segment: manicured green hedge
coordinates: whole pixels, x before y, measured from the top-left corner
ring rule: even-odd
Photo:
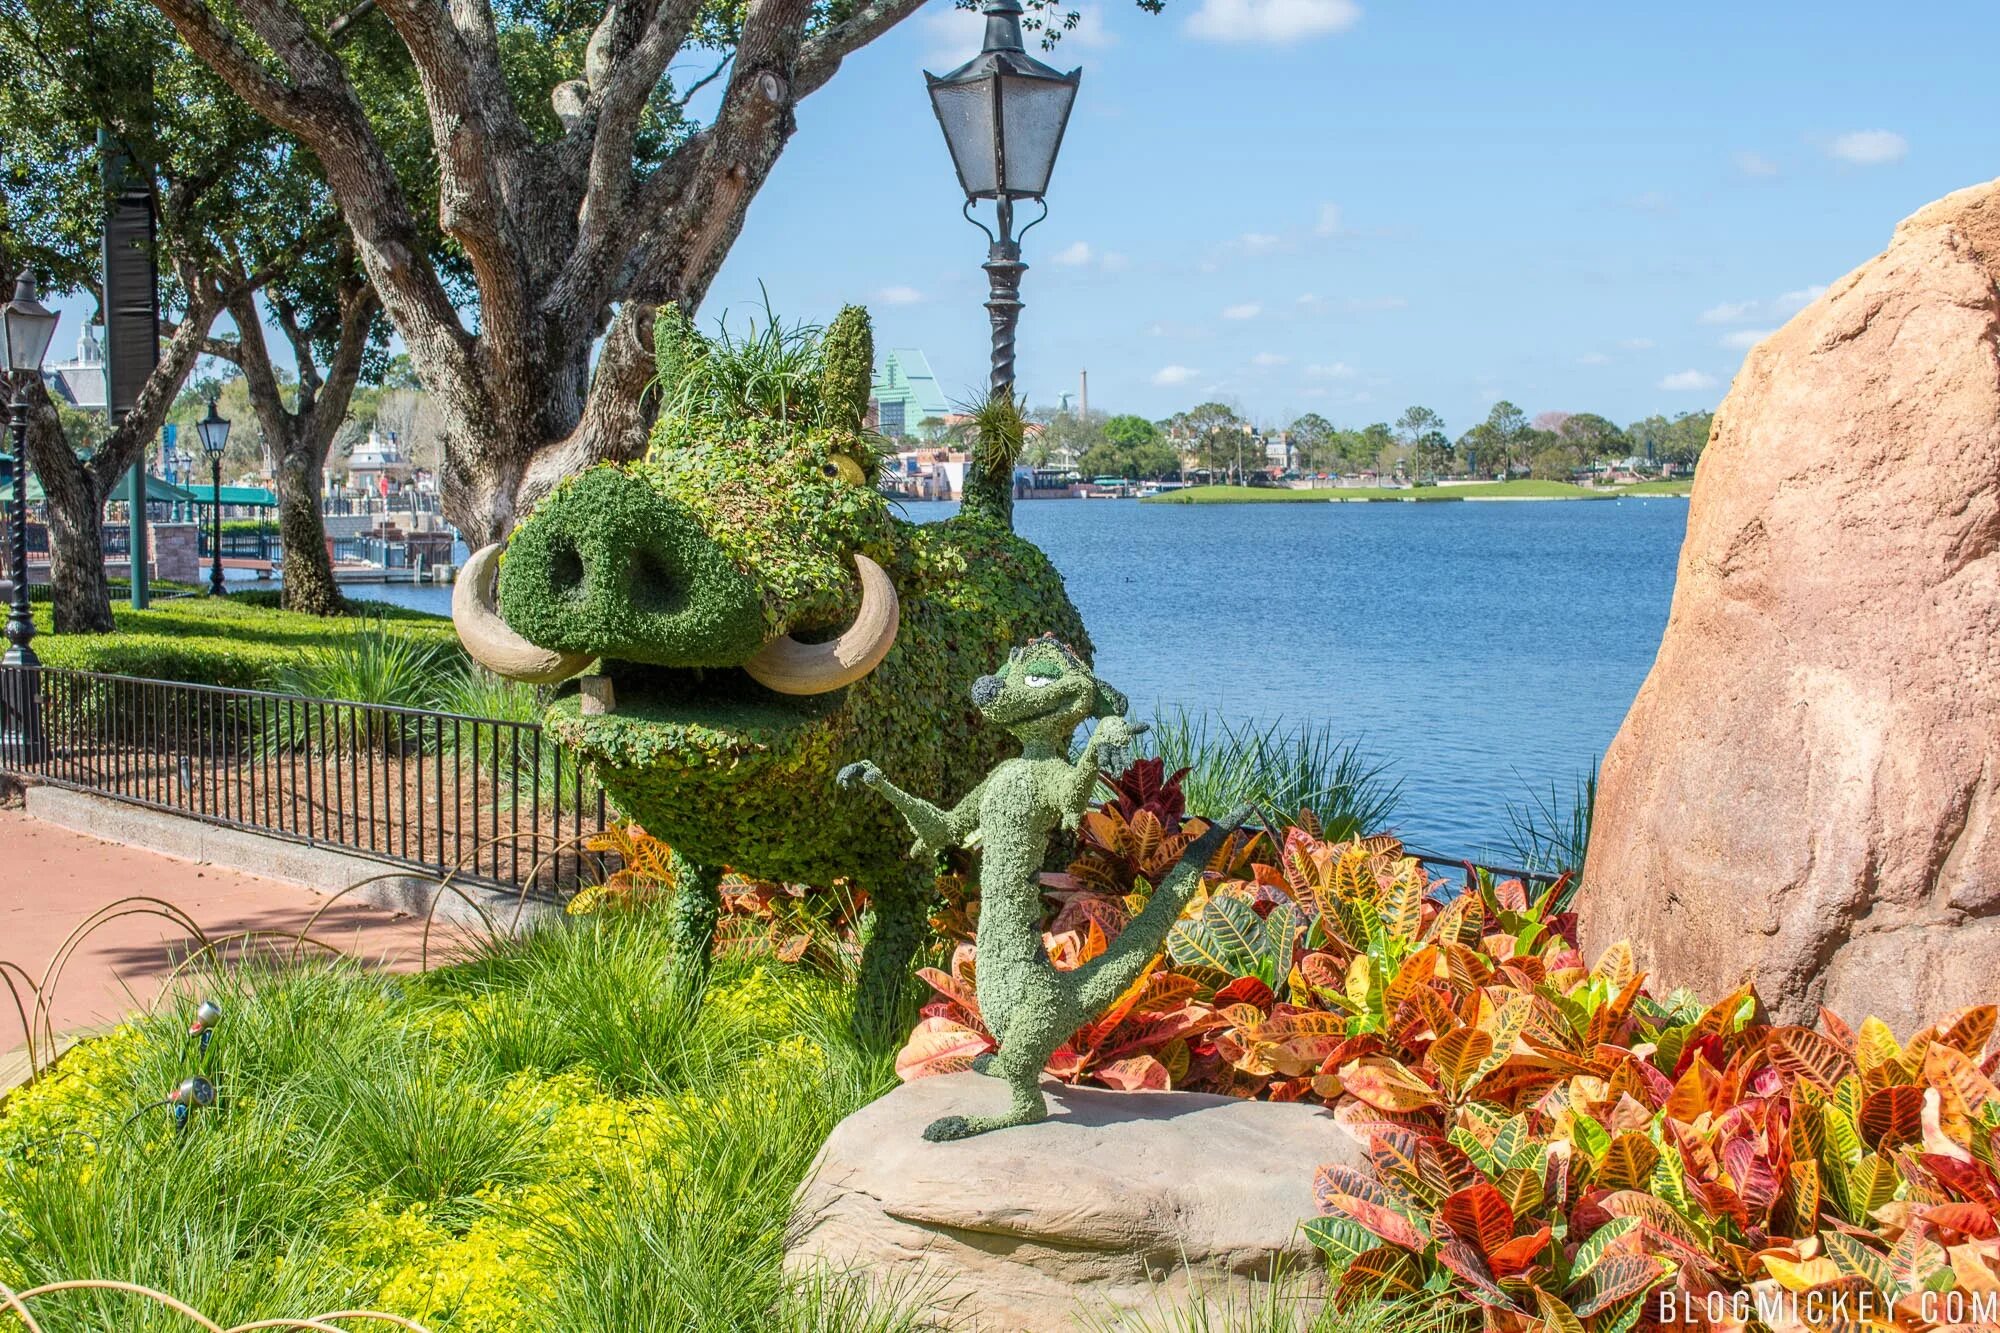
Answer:
[[[38,635],[34,647],[46,666],[242,688],[265,686],[283,663],[296,661],[301,652],[341,640],[377,618],[397,622],[398,630],[454,643],[450,619],[384,603],[352,600],[350,617],[322,618],[277,609],[277,590],[240,592],[223,598],[192,597],[161,602],[145,612],[114,605],[117,632],[104,635]]]

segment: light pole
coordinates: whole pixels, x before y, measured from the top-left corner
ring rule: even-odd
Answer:
[[[0,713],[7,721],[6,733],[19,759],[38,762],[47,756],[40,714],[40,683],[31,670],[41,665],[30,643],[36,633],[30,604],[27,541],[27,488],[29,469],[25,453],[30,387],[40,375],[42,363],[59,318],[39,302],[32,273],[24,269],[18,278],[12,299],[0,308],[0,351],[15,382],[10,404],[12,457],[9,461],[12,495],[9,523],[12,596],[4,633],[8,644],[0,664],[7,668],[4,694],[0,694]]]
[[[59,318],[39,302],[32,273],[24,269],[18,277],[12,299],[0,311],[0,340],[4,340],[6,364],[15,381],[10,406],[12,449],[12,509],[10,519],[10,564],[13,580],[11,606],[5,629],[8,646],[0,665],[31,667],[40,665],[30,643],[36,633],[30,604],[26,530],[28,466],[25,453],[30,384],[40,375],[42,363]]]
[[[992,325],[991,390],[1011,392],[1014,381],[1014,343],[1020,307],[1020,280],[1027,267],[1020,259],[1020,236],[1013,231],[1014,205],[1020,199],[1042,203],[1042,212],[1021,234],[1048,215],[1044,196],[1079,85],[1081,69],[1064,74],[1026,54],[1022,40],[1020,0],[988,0],[984,6],[985,36],[981,54],[944,76],[926,74],[929,93],[965,196],[964,216],[988,234],[989,313]],[[972,216],[973,205],[982,198],[995,201],[997,233]]]
[[[212,561],[210,595],[221,596],[225,593],[222,561],[222,538],[220,508],[220,467],[231,425],[230,421],[218,414],[216,401],[211,397],[206,416],[195,424],[202,446],[212,465]]]

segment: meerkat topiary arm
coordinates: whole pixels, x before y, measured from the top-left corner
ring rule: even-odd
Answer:
[[[905,791],[889,781],[872,760],[862,760],[842,768],[835,779],[843,788],[864,785],[878,792],[902,815],[916,838],[910,854],[914,859],[933,855],[950,847],[962,845],[978,827],[978,804],[986,783],[980,784],[954,807],[947,810]]]

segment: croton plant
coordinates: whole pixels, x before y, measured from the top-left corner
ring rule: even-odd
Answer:
[[[1237,838],[1211,862],[1207,884],[1148,973],[1049,1061],[1052,1077],[1125,1089],[1186,1089],[1326,1104],[1368,1147],[1369,1169],[1327,1164],[1315,1179],[1322,1215],[1306,1225],[1333,1265],[1342,1302],[1402,1294],[1456,1303],[1468,1321],[1496,1330],[1927,1328],[2000,1326],[2000,1095],[1993,1005],[1952,1014],[1903,1043],[1873,1018],[1853,1029],[1825,1013],[1816,1029],[1764,1024],[1749,988],[1705,1006],[1685,991],[1654,997],[1622,944],[1592,962],[1580,954],[1561,882],[1538,891],[1468,870],[1463,885],[1436,881],[1391,838],[1330,843],[1305,813],[1280,832]],[[1048,953],[1057,967],[1073,967],[1103,950],[1203,825],[1181,811],[1177,779],[1152,760],[1133,765],[1081,827],[1077,860],[1049,877]],[[936,994],[897,1062],[904,1079],[963,1069],[994,1044],[979,1020],[974,947],[960,942],[947,969],[922,972]],[[961,901],[939,925],[969,928],[972,914]]]

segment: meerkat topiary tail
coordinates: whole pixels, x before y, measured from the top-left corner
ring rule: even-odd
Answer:
[[[984,720],[1022,743],[1022,755],[1002,761],[964,800],[948,811],[894,786],[871,760],[850,764],[837,775],[841,785],[863,784],[884,795],[917,835],[912,854],[922,859],[979,835],[981,853],[976,998],[999,1049],[974,1067],[1009,1083],[1010,1109],[998,1116],[948,1116],[927,1127],[925,1137],[936,1142],[1046,1119],[1047,1105],[1039,1084],[1043,1067],[1063,1042],[1140,976],[1201,882],[1201,872],[1222,842],[1248,818],[1248,808],[1233,812],[1200,835],[1154,891],[1149,903],[1103,955],[1068,973],[1055,970],[1042,943],[1039,871],[1050,836],[1057,828],[1075,829],[1087,809],[1101,769],[1120,770],[1129,762],[1131,742],[1143,729],[1125,721],[1125,696],[1096,679],[1079,655],[1051,636],[1016,649],[998,672],[975,681],[971,695]],[[1101,720],[1075,763],[1068,758],[1070,736],[1088,716]]]

